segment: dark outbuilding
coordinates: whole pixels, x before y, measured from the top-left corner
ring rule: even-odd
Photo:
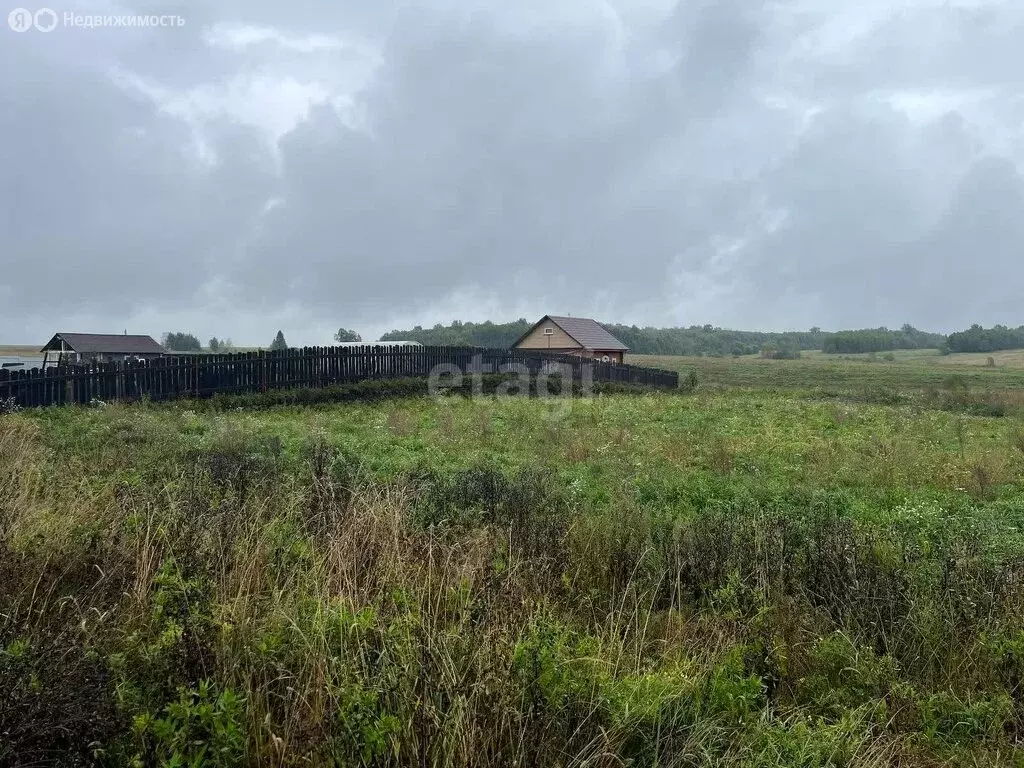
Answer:
[[[48,357],[55,355],[60,362],[107,362],[154,358],[166,355],[167,351],[149,335],[63,333],[58,333],[40,350]]]

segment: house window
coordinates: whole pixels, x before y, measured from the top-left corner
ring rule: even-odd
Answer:
[[[544,335],[553,335],[555,330],[551,327],[546,327],[544,330]]]

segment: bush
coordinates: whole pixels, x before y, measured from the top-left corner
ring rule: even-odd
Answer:
[[[810,706],[815,714],[834,720],[840,718],[845,712],[882,699],[898,679],[898,665],[890,656],[879,657],[872,648],[858,647],[852,639],[843,633],[837,632],[818,640],[810,650],[805,665],[811,673],[799,680],[797,688],[797,700]]]
[[[416,490],[416,500],[413,506],[414,519],[421,525],[464,536],[466,531],[490,526],[502,531],[502,540],[507,543],[507,554],[534,561],[534,567],[543,570],[557,569],[566,557],[565,539],[570,520],[568,500],[556,488],[553,478],[547,474],[524,470],[509,476],[496,467],[482,465],[453,473],[433,473],[410,479]]]
[[[800,359],[802,355],[798,347],[791,345],[777,346],[771,342],[761,347],[761,357],[764,359],[785,360]]]
[[[281,406],[304,406],[348,402],[377,402],[392,399],[427,397],[430,393],[428,379],[420,377],[367,380],[356,383],[336,385],[320,388],[283,389],[257,393],[233,394],[216,394],[207,401],[214,410],[230,410],[240,408],[267,408]],[[595,382],[592,387],[592,394],[639,394],[651,392],[651,388],[642,385],[613,382]],[[504,391],[506,385],[518,382],[517,376],[493,374],[481,376],[481,394],[493,395]],[[472,377],[465,376],[459,387],[445,386],[444,395],[468,397],[475,395]],[[553,397],[563,392],[559,375],[552,375],[547,378],[548,391]],[[538,377],[529,379],[528,391],[519,392],[514,389],[509,393],[537,397]],[[570,390],[563,393],[568,396],[580,396],[584,394],[580,383],[576,382]],[[696,383],[696,373],[692,372],[692,381]]]
[[[181,690],[177,699],[166,706],[158,716],[140,715],[134,722],[135,737],[143,746],[135,760],[149,764],[171,765],[214,765],[227,767],[242,765],[246,740],[246,724],[244,718],[244,699],[230,689],[220,690],[213,681],[203,680],[196,689]]]

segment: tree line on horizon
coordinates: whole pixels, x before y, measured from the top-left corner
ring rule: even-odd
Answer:
[[[1000,324],[988,329],[976,324],[967,330],[947,335],[922,331],[906,323],[900,329],[878,328],[828,332],[816,327],[803,331],[774,332],[742,331],[716,327],[709,324],[670,328],[640,327],[634,325],[602,324],[636,354],[679,356],[740,356],[757,354],[778,359],[798,358],[803,351],[819,350],[829,354],[857,354],[919,349],[937,349],[941,352],[985,352],[1024,348],[1024,326],[1012,328]],[[380,341],[415,341],[428,346],[469,346],[489,348],[508,348],[535,325],[524,318],[508,323],[454,321],[446,326],[439,323],[430,328],[418,326],[408,330],[394,330],[381,336]],[[205,348],[193,333],[169,332],[162,337],[166,349],[181,352],[229,352],[234,349],[230,339],[211,338]],[[335,342],[359,342],[364,339],[355,331],[341,328],[334,335]],[[279,331],[267,349],[276,350],[289,348],[283,333]]]
[[[950,334],[946,341],[948,352],[989,352],[1012,349],[1024,349],[1024,326],[1013,328],[1002,325],[997,325],[990,329],[986,329],[976,323],[964,331]]]
[[[831,353],[849,354],[907,349],[939,348],[947,339],[943,335],[921,331],[907,324],[897,331],[881,328],[829,333],[816,326],[806,331],[770,332],[731,330],[706,324],[687,327],[661,328],[605,323],[604,327],[637,354],[695,356],[739,356],[757,354],[775,358],[795,358],[803,351],[820,350]],[[381,337],[382,341],[412,340],[428,345],[454,346],[509,347],[533,327],[534,323],[521,318],[511,323],[479,323],[456,321],[447,326],[437,324],[431,328],[415,327],[409,330],[394,330]]]
[[[183,332],[165,332],[161,338],[161,342],[165,349],[176,352],[213,353],[229,353],[235,350],[233,343],[230,339],[219,339],[213,336],[204,347],[197,336],[191,333]],[[334,335],[334,340],[339,343],[348,342],[361,342],[362,338],[356,331],[340,328]],[[288,349],[289,347],[282,330],[278,330],[273,340],[267,348],[274,351]]]
[[[235,351],[235,346],[229,337],[221,339],[215,336],[210,338],[205,347],[196,335],[186,332],[165,332],[161,338],[161,345],[169,351],[180,352],[227,354]],[[279,350],[289,348],[283,333],[280,329],[268,348],[272,350]]]
[[[939,349],[946,341],[945,335],[921,331],[906,323],[900,330],[891,330],[885,327],[874,329],[848,330],[826,334],[821,348],[823,352],[831,354],[852,354],[914,349]]]

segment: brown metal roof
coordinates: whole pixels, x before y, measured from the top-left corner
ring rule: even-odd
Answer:
[[[166,354],[166,350],[150,336],[144,335],[97,334],[58,333],[39,351],[61,351],[61,341],[71,350],[80,354]]]
[[[594,320],[586,318],[566,317],[547,315],[537,323],[512,346],[516,346],[547,319],[559,327],[585,349],[593,351],[628,351],[628,347],[620,341]]]

